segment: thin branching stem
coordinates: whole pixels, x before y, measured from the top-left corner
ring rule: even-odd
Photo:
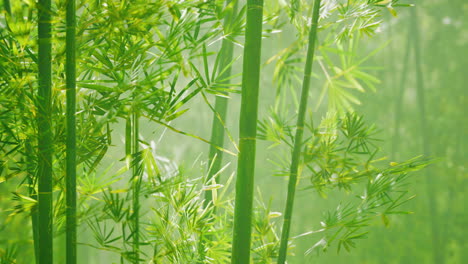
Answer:
[[[309,40],[304,75],[302,88],[295,136],[294,141],[288,186],[287,198],[283,225],[280,243],[279,255],[277,263],[282,264],[286,261],[288,242],[293,210],[299,167],[304,129],[304,123],[307,106],[310,83],[312,72],[312,67],[314,58],[318,24],[320,6],[321,4],[321,0],[315,0],[314,3],[311,27],[309,34]]]

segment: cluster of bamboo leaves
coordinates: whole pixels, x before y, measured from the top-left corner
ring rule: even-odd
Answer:
[[[53,238],[65,233],[67,263],[77,263],[77,245],[83,245],[115,255],[123,263],[250,263],[286,263],[297,180],[310,177],[310,187],[323,195],[330,189],[343,189],[349,192],[361,188],[364,192],[356,203],[347,204],[327,213],[320,229],[309,234],[324,233],[323,238],[311,248],[327,249],[333,241],[347,249],[354,246],[354,240],[365,236],[361,231],[373,217],[380,216],[386,223],[388,214],[402,213],[396,209],[408,199],[405,185],[408,173],[426,166],[427,162],[417,159],[381,166],[375,165],[381,158],[372,127],[365,126],[362,118],[351,112],[358,99],[349,90],[374,90],[379,81],[363,65],[371,55],[359,57],[358,47],[361,37],[372,34],[379,26],[381,6],[393,11],[398,1],[316,1],[312,4],[302,1],[264,3],[259,0],[239,1],[113,1],[44,1],[32,2],[4,2],[5,13],[1,21],[0,100],[0,184],[12,183],[15,205],[2,227],[12,222],[31,222],[34,253],[37,263],[53,263]],[[274,223],[281,214],[275,212],[259,198],[254,198],[255,146],[256,138],[270,140],[284,149],[282,173],[290,178],[281,238]],[[194,176],[195,166],[186,170],[157,155],[155,145],[165,143],[162,132],[155,141],[139,129],[142,122],[191,137],[207,142],[210,148],[207,162],[201,162],[204,173]],[[257,123],[260,88],[262,38],[287,25],[297,28],[297,40],[266,63],[276,60],[274,79],[278,85],[276,101],[269,118]],[[213,112],[212,136],[209,140],[171,126],[172,121],[187,112],[189,103],[200,96]],[[226,127],[228,99],[241,92],[241,113],[239,125],[239,142],[235,142]],[[242,85],[234,83],[239,73],[230,70],[235,62],[234,44],[243,46]],[[219,178],[228,170],[222,159],[225,153],[238,155],[237,176]],[[316,128],[307,109],[316,112],[324,98],[328,98],[326,118]],[[320,81],[322,89],[315,108],[308,105],[309,87]],[[15,248],[10,248],[0,254],[4,263],[16,259]],[[297,115],[283,116],[291,100],[298,109]],[[93,241],[79,237],[78,229],[92,233]],[[101,167],[108,156],[117,161],[106,169]],[[123,135],[123,146],[115,145],[115,133]],[[229,137],[234,152],[224,146],[225,137]],[[236,196],[230,195],[230,185],[235,179]],[[2,243],[24,245],[24,241],[6,241]],[[320,67],[321,71],[312,73],[312,65]],[[120,123],[125,125],[122,131],[115,131]],[[216,96],[214,104],[210,103],[209,95]],[[300,96],[294,90],[302,85]]]

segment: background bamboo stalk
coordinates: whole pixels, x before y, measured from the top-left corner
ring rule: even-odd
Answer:
[[[138,139],[139,131],[139,116],[137,110],[134,110],[132,117],[132,160],[133,166],[132,170],[132,174],[133,206],[133,225],[134,223],[133,232],[133,243],[134,259],[134,263],[139,263],[139,223],[139,209],[140,205],[139,196],[141,184],[141,176],[139,170],[139,160],[138,156],[139,148],[139,143]]]
[[[216,147],[224,148],[225,133],[223,121],[225,124],[228,104],[228,98],[219,96],[216,96],[215,103],[215,112],[213,116],[211,138],[212,145],[210,145],[209,154],[209,166],[207,182],[209,184],[216,173],[217,173],[222,169],[223,152]],[[232,62],[234,45],[233,42],[224,37],[220,52],[221,60],[219,66],[219,71],[226,70],[218,77],[223,81],[231,75],[231,66],[228,65]],[[238,2],[237,0],[226,0],[226,6],[231,8],[229,12],[227,12],[224,22],[225,28],[229,28],[233,18],[236,15]],[[205,191],[205,206],[212,200],[212,191]],[[216,180],[214,179],[215,183],[219,181],[219,174]],[[224,84],[229,83],[229,80],[225,80]]]
[[[247,16],[243,67],[242,86],[241,106],[239,128],[239,150],[237,171],[234,224],[232,254],[231,262],[237,264],[245,264],[250,262],[250,253],[251,231],[252,213],[254,182],[257,126],[258,104],[260,75],[261,47],[263,7],[263,0],[247,0]]]
[[[34,252],[35,263],[39,263],[39,248],[38,239],[39,235],[38,231],[38,214],[37,203],[31,210],[31,220],[33,240]],[[34,200],[38,200],[37,193],[35,188],[36,182],[35,183],[34,167],[34,163],[28,163],[27,168],[28,176],[29,192],[29,196]],[[34,153],[29,139],[25,145],[27,153]]]
[[[419,26],[417,8],[412,8],[411,19],[412,31],[414,39],[413,44],[413,51],[414,51],[417,97],[420,117],[421,135],[421,142],[424,155],[429,157],[430,153],[429,145],[430,143],[430,131],[428,131],[425,93],[424,88],[425,86],[422,66],[421,51],[421,46],[419,42]],[[428,207],[430,215],[430,220],[432,243],[432,255],[434,264],[443,264],[445,260],[442,254],[439,232],[437,228],[439,225],[438,220],[436,200],[434,196],[436,183],[432,182],[435,179],[428,170],[426,178],[426,188]]]
[[[133,164],[132,151],[132,143],[133,145],[132,138],[132,114],[130,113],[129,112],[126,118],[125,129],[125,156],[126,162],[130,162],[130,164]],[[127,237],[125,233],[125,226],[126,225],[122,224],[122,236],[125,242],[127,239]],[[133,188],[133,170],[132,172],[132,177],[130,182],[131,182]],[[121,257],[121,263],[124,263],[123,257]],[[130,226],[132,225],[131,223],[131,219],[129,219]]]
[[[126,119],[125,128],[125,154],[127,159],[131,154],[132,150],[131,145],[132,145],[131,140],[132,137],[131,136],[132,132],[131,115],[129,114]]]
[[[399,130],[400,130],[402,114],[402,106],[406,83],[408,75],[409,62],[411,54],[412,35],[412,31],[408,29],[408,34],[403,64],[403,70],[402,68],[398,89],[395,107],[395,111],[394,128],[391,149],[391,157],[395,160],[397,157],[398,146],[400,138]]]
[[[219,150],[224,148],[225,134],[225,129],[224,124],[226,120],[228,104],[228,98],[220,96],[216,96],[213,116],[211,136],[208,160],[208,172],[206,182],[209,185],[220,182],[220,174],[217,173],[222,169],[223,151]],[[224,37],[221,47],[219,55],[221,59],[218,67],[218,71],[222,72],[219,76],[220,80],[225,80],[220,84],[228,84],[231,82],[227,80],[231,74],[232,66],[230,66],[233,56],[234,45],[232,41]],[[227,0],[225,6],[229,10],[226,14],[224,21],[224,28],[231,30],[231,25],[237,12],[238,0]],[[198,263],[204,263],[205,257],[206,257],[205,253],[206,240],[211,240],[211,237],[201,233],[199,248],[199,255],[200,257]],[[213,191],[208,189],[205,193],[204,207],[208,206],[213,200]],[[212,212],[216,212],[214,207]],[[229,30],[227,33],[231,33]]]
[[[76,201],[77,197],[76,190],[76,109],[76,42],[75,38],[76,24],[76,13],[75,0],[68,0],[66,8],[66,95],[66,117],[67,121],[66,148],[66,264],[77,264],[77,220],[76,216],[77,212],[77,206]]]
[[[31,221],[33,238],[34,254],[35,263],[39,263],[39,243],[38,238],[39,240],[38,219],[37,206],[36,206],[32,209],[31,214]],[[33,187],[30,187],[30,197],[33,199],[37,200],[37,193],[35,190],[33,181],[32,177],[29,177],[29,184]]]
[[[53,142],[51,106],[52,106],[52,84],[51,41],[52,19],[51,0],[38,0],[38,78],[39,88],[37,101],[38,143],[38,207],[39,251],[39,264],[49,264],[53,263],[53,225],[52,212],[53,208],[52,185],[52,164]]]
[[[319,14],[321,0],[314,0],[313,13],[311,27],[309,34],[309,40],[302,88],[297,122],[296,127],[296,132],[294,140],[294,147],[293,147],[287,196],[284,219],[280,243],[279,255],[277,263],[281,264],[285,263],[287,254],[287,249],[290,229],[295,196],[298,173],[298,169],[301,157],[302,140],[303,136],[305,115],[307,107],[308,97],[312,72],[312,68],[314,57]]]

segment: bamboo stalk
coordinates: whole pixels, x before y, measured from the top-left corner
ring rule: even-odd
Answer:
[[[126,162],[130,162],[130,164],[133,164],[132,157],[132,146],[133,144],[132,139],[132,114],[130,113],[129,112],[126,118],[125,129],[125,156]],[[122,237],[126,242],[127,238],[127,237],[125,233],[125,228],[123,224],[122,226]],[[132,172],[132,176],[131,180],[132,186],[133,188],[133,170]],[[130,224],[131,227],[131,219],[127,219]],[[123,263],[123,257],[121,257],[121,263]],[[130,236],[133,238],[133,235]],[[133,192],[132,195],[133,197]]]
[[[34,251],[34,255],[35,263],[39,263],[39,256],[38,231],[38,213],[37,204],[32,207],[31,212],[31,220],[33,240]],[[37,200],[37,192],[35,188],[35,178],[34,171],[35,167],[33,163],[27,162],[27,169],[29,189],[29,195],[32,199]],[[33,153],[32,147],[30,143],[30,139],[28,139],[25,144],[25,149],[27,153]]]
[[[413,43],[413,48],[415,56],[416,85],[417,91],[417,97],[420,117],[421,135],[421,142],[424,155],[430,155],[430,150],[429,146],[430,142],[430,132],[427,126],[427,122],[426,103],[424,87],[425,87],[422,65],[421,52],[421,47],[419,41],[419,27],[417,8],[412,8],[412,28],[414,40]],[[436,201],[434,197],[435,190],[434,187],[434,182],[435,178],[433,178],[429,170],[426,180],[426,191],[428,198],[428,206],[430,213],[430,222],[432,242],[432,256],[434,264],[443,264],[445,261],[442,254],[439,233],[437,228],[439,225],[438,221]]]
[[[400,78],[399,89],[397,95],[395,107],[395,112],[394,127],[392,143],[391,150],[391,156],[395,161],[397,154],[400,136],[399,137],[399,133],[401,122],[402,110],[402,106],[405,88],[406,82],[408,75],[408,71],[412,40],[411,36],[412,34],[411,30],[409,30],[407,40],[403,64],[403,67]]]
[[[75,38],[76,30],[76,8],[75,0],[68,0],[66,7],[66,94],[66,124],[67,128],[66,141],[66,264],[77,264],[77,220],[76,215],[77,211],[76,176],[76,93],[76,42]]]
[[[38,219],[38,212],[37,205],[32,208],[31,213],[31,220],[33,237],[34,255],[35,263],[39,263],[39,243],[38,238],[39,240]],[[33,188],[34,182],[33,184],[32,174],[29,178],[29,184],[31,185],[30,190],[30,197],[35,200],[37,200],[38,199],[37,194],[34,187]]]
[[[209,159],[211,168],[208,171],[207,183],[210,183],[213,179],[216,183],[220,180],[212,178],[220,171],[222,167],[223,151],[215,147],[216,146],[224,148],[225,133],[222,121],[225,122],[227,113],[228,99],[220,96],[216,96],[215,103],[215,112],[213,116],[211,138],[212,145],[210,145],[209,155]],[[218,69],[221,71],[227,69],[218,77],[222,80],[227,79],[231,74],[231,66],[229,66],[233,57],[234,44],[229,40],[225,38],[222,42],[220,53],[221,60]],[[226,0],[226,6],[232,5],[232,9],[226,15],[224,22],[225,28],[230,26],[230,25],[237,11],[238,0]],[[205,191],[205,207],[212,199],[212,191]],[[223,83],[225,84],[229,83],[229,79]]]
[[[131,154],[132,150],[131,145],[132,145],[131,141],[132,129],[131,119],[131,115],[128,115],[126,119],[125,134],[125,153],[126,157],[129,157]]]
[[[140,205],[139,196],[141,184],[141,176],[139,172],[139,165],[138,155],[139,147],[138,143],[139,127],[139,116],[137,110],[134,110],[132,117],[132,155],[133,159],[132,161],[133,165],[132,169],[133,201],[133,221],[134,225],[133,232],[133,243],[134,259],[134,263],[139,263],[139,209]]]
[[[225,123],[227,114],[228,98],[219,96],[216,96],[213,116],[212,127],[208,160],[208,173],[206,181],[207,184],[213,184],[220,181],[220,175],[217,173],[222,169],[223,153],[225,134],[225,128],[223,122]],[[230,65],[233,58],[234,43],[226,38],[224,38],[220,50],[220,62],[218,68],[218,70],[223,72],[219,76],[220,80],[225,80],[222,84],[228,84],[231,82],[227,79],[230,77],[232,68]],[[224,21],[224,27],[229,28],[237,12],[238,0],[226,0],[226,6],[229,10],[226,15]],[[198,263],[204,263],[206,255],[205,253],[206,240],[211,240],[211,237],[201,233],[199,247],[199,258]],[[213,191],[208,189],[205,193],[204,205],[206,208],[213,199]],[[214,207],[212,212],[216,212]]]
[[[125,150],[126,158],[130,158],[132,169],[131,185],[132,193],[132,202],[133,212],[130,221],[133,232],[131,236],[133,241],[132,243],[133,255],[133,263],[139,263],[139,209],[140,205],[139,201],[139,197],[141,182],[141,177],[139,177],[139,166],[138,153],[139,149],[138,145],[139,123],[139,115],[135,110],[126,117],[125,140]]]
[[[310,83],[312,72],[312,68],[314,57],[319,14],[321,0],[315,0],[314,3],[311,28],[309,34],[309,40],[302,89],[295,136],[294,141],[288,186],[287,199],[285,209],[285,213],[281,237],[278,261],[277,263],[281,264],[285,263],[287,256],[287,248],[294,204],[300,158],[304,128],[304,123],[307,106]]]
[[[39,88],[37,101],[38,145],[38,220],[39,237],[38,239],[39,253],[39,264],[49,264],[53,263],[53,225],[52,212],[53,208],[52,185],[52,150],[53,144],[52,140],[53,136],[51,123],[52,93],[51,32],[52,28],[51,21],[52,19],[51,0],[38,0],[38,80]]]
[[[241,106],[239,128],[239,150],[237,172],[234,223],[232,254],[231,263],[236,264],[245,264],[250,262],[250,254],[251,230],[255,164],[256,142],[260,72],[263,5],[263,0],[247,0],[247,16],[243,68],[242,85]]]

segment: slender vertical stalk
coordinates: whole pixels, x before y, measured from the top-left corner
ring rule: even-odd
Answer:
[[[429,146],[430,142],[429,137],[430,136],[427,125],[426,102],[424,88],[425,86],[422,66],[421,51],[421,47],[419,41],[419,24],[418,20],[417,7],[412,9],[412,28],[414,40],[413,43],[413,48],[415,56],[416,85],[417,91],[417,97],[420,115],[421,135],[421,142],[424,155],[430,155],[430,150]],[[433,263],[436,264],[441,264],[445,262],[442,254],[438,229],[439,223],[438,225],[437,207],[434,195],[435,194],[434,183],[435,178],[432,178],[429,171],[426,180],[426,190],[428,198],[428,207],[430,211],[430,221],[432,241]]]
[[[34,206],[31,211],[31,220],[33,236],[33,241],[34,251],[35,263],[39,263],[39,243],[38,239],[39,235],[38,231],[38,217],[37,206]],[[37,192],[35,191],[33,179],[32,180],[33,175],[29,176],[30,192],[29,194],[31,198],[36,200],[37,198]]]
[[[399,134],[400,127],[401,121],[402,106],[405,88],[406,82],[408,75],[409,59],[410,61],[412,38],[412,33],[409,29],[403,62],[403,68],[401,73],[397,96],[395,106],[395,111],[394,128],[391,149],[391,157],[394,159],[398,158],[396,156],[400,139]]]
[[[243,64],[242,88],[241,105],[239,128],[239,150],[237,172],[234,222],[232,256],[231,261],[234,264],[245,264],[250,262],[251,227],[254,184],[255,161],[259,89],[260,73],[262,25],[263,7],[263,0],[247,0],[247,18]]]
[[[132,116],[131,112],[129,112],[126,118],[125,127],[125,158],[127,163],[128,161],[131,165],[130,166],[135,166],[133,161],[132,154],[132,147],[133,143],[132,132]],[[122,222],[122,238],[123,238],[126,243],[127,241],[127,237],[125,233],[125,227]],[[132,170],[131,184],[132,190],[134,185],[133,176],[133,172]],[[130,217],[128,220],[129,224],[130,222],[130,227],[133,227],[131,223],[132,223],[132,219]],[[131,235],[132,239],[135,236]],[[122,258],[121,261],[123,263]],[[132,195],[133,197],[133,192]],[[133,167],[132,168],[133,171]]]
[[[38,216],[37,203],[31,210],[31,220],[33,240],[35,263],[39,263],[39,258],[38,235]],[[35,187],[34,171],[35,167],[33,163],[29,162],[28,161],[26,170],[27,170],[28,177],[29,191],[29,195],[32,199],[37,200],[37,193]],[[25,144],[25,149],[27,153],[33,153],[32,147],[29,138]]]
[[[207,182],[209,183],[212,179],[216,181],[219,179],[213,179],[214,175],[220,171],[222,167],[223,152],[216,148],[215,146],[224,147],[224,142],[225,136],[223,123],[221,121],[226,121],[226,116],[228,103],[228,99],[220,96],[216,96],[215,103],[215,112],[213,116],[211,139],[210,141],[214,144],[210,146],[209,154],[210,168],[208,172],[208,177]],[[222,42],[220,53],[221,60],[219,66],[219,71],[225,71],[218,77],[222,80],[227,79],[231,74],[231,67],[229,66],[232,60],[234,44],[229,40],[225,38]],[[229,0],[225,2],[228,9],[231,4],[231,9],[227,13],[224,22],[225,28],[229,28],[237,11],[238,0]],[[205,206],[212,200],[212,191],[205,191]],[[226,85],[229,81],[225,81]]]
[[[388,45],[385,50],[386,50],[387,60],[384,64],[391,70],[387,70],[385,76],[384,75],[385,81],[389,87],[395,87],[396,85],[396,76],[394,69],[395,69],[396,61],[394,57],[394,40],[392,39],[394,35],[394,26],[392,23],[393,18],[394,20],[394,15],[393,15],[389,12],[385,12],[386,14],[386,18],[388,21],[388,26],[387,33],[389,41]]]
[[[75,0],[68,0],[66,7],[66,89],[66,124],[67,128],[66,141],[66,264],[77,264],[77,221],[76,217],[77,209],[76,201],[77,197],[76,190],[76,109],[76,43],[75,39],[76,25],[76,13]]]
[[[429,135],[427,129],[427,121],[426,112],[425,97],[424,86],[425,88],[422,66],[421,53],[421,49],[419,41],[419,32],[417,14],[417,7],[412,8],[412,13],[411,17],[412,19],[411,23],[412,27],[412,34],[414,38],[413,45],[415,64],[416,81],[417,97],[419,109],[421,130],[422,134],[421,142],[423,149],[425,155],[429,154]]]
[[[279,255],[277,263],[281,264],[285,263],[287,255],[287,249],[290,229],[295,196],[298,173],[304,128],[304,123],[312,72],[312,68],[314,57],[319,15],[321,0],[315,0],[314,3],[311,28],[309,34],[309,39],[302,89],[299,109],[293,148],[288,187],[286,206],[280,244]]]
[[[53,263],[53,226],[52,211],[53,207],[52,186],[52,139],[53,137],[51,120],[52,96],[51,32],[52,27],[51,24],[52,17],[51,4],[51,0],[38,0],[38,80],[39,88],[37,102],[38,144],[38,210],[39,246],[39,264],[49,264]]]
[[[4,8],[7,14],[10,15],[11,15],[11,8],[10,1],[8,0],[3,0],[4,4]]]
[[[223,152],[214,146],[218,146],[224,149],[225,132],[223,122],[225,123],[227,112],[228,102],[228,98],[219,96],[216,96],[213,116],[211,136],[210,142],[214,145],[210,145],[208,160],[208,173],[206,182],[209,184],[219,181],[219,175],[215,178],[214,178],[221,169],[222,168]],[[218,77],[223,80],[223,84],[228,84],[230,80],[227,80],[231,74],[231,68],[230,64],[233,58],[234,43],[231,41],[224,37],[220,51],[220,61],[218,69],[221,73]],[[229,30],[225,34],[231,33],[231,25],[237,12],[238,0],[227,0],[226,3],[227,12],[224,20],[224,28]],[[198,263],[204,263],[205,257],[205,250],[206,240],[212,239],[204,234],[200,234],[199,253],[199,258]],[[205,192],[204,206],[207,206],[213,199],[213,190],[209,190]]]
[[[138,138],[139,130],[139,116],[137,110],[134,110],[132,117],[132,158],[133,156],[132,164],[133,162],[132,171],[133,207],[133,225],[134,223],[133,232],[133,243],[134,259],[134,263],[139,263],[139,210],[140,204],[139,197],[141,182],[141,178],[139,174],[139,162],[138,158],[139,144]]]

